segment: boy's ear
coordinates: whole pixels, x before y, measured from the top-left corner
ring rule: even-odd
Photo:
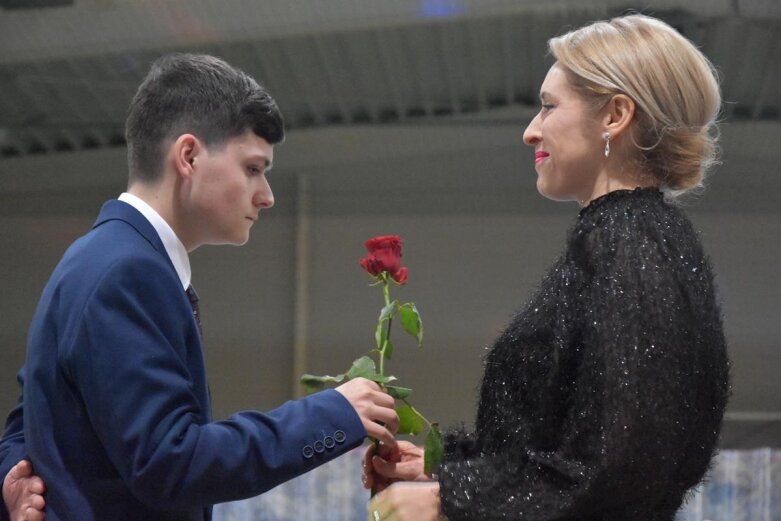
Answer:
[[[175,140],[171,146],[171,152],[173,160],[173,164],[177,174],[183,177],[191,177],[195,167],[197,158],[202,151],[203,147],[199,139],[195,136],[191,134],[182,134]]]

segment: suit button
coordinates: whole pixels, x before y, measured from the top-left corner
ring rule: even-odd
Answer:
[[[314,449],[309,445],[303,446],[302,453],[304,457],[304,458],[308,459],[312,458],[314,454]]]
[[[325,445],[322,441],[318,440],[313,444],[314,448],[314,451],[319,454],[323,453],[325,449]]]
[[[331,449],[335,446],[335,442],[334,438],[330,436],[326,436],[323,441],[324,444],[327,449]]]
[[[346,438],[346,434],[341,430],[337,430],[334,434],[334,439],[337,443],[341,444],[345,442]]]

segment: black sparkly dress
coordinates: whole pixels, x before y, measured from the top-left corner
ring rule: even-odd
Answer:
[[[656,189],[617,190],[595,200],[582,210],[568,237],[567,247],[546,276],[536,293],[500,336],[486,357],[475,432],[448,432],[444,461],[437,473],[441,488],[442,512],[452,521],[532,520],[583,521],[672,521],[688,490],[701,481],[713,455],[729,391],[729,364],[711,269],[690,221]]]

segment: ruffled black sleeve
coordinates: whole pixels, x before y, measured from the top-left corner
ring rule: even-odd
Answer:
[[[527,354],[540,348],[524,340],[547,335],[523,330],[533,324],[522,315],[533,312],[528,306],[503,338],[512,344],[506,364],[485,374],[478,418],[489,427],[489,432],[477,432],[473,441],[464,435],[454,437],[439,473],[443,513],[452,521],[473,520],[634,519],[671,520],[686,491],[701,479],[713,454],[728,393],[728,359],[711,271],[688,219],[656,195],[628,193],[605,198],[583,212],[570,237],[564,263],[551,272],[550,278],[569,267],[568,276],[543,288],[533,310],[546,309],[552,314],[563,313],[562,305],[545,301],[573,302],[577,310],[566,309],[572,327],[557,327],[561,317],[549,316],[551,342],[544,357]],[[507,382],[537,382],[535,392]],[[491,392],[493,387],[502,385],[502,392]],[[501,397],[486,403],[488,396]]]

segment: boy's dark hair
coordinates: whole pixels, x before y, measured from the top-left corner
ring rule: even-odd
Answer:
[[[165,141],[190,132],[204,142],[207,147],[219,147],[229,139],[250,131],[274,145],[284,140],[284,122],[276,103],[267,91],[246,73],[213,56],[189,54],[170,54],[156,60],[135,95],[129,108],[125,131],[128,148],[128,163],[131,181],[154,182],[161,176]]]

